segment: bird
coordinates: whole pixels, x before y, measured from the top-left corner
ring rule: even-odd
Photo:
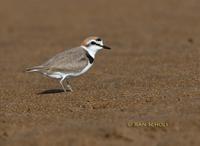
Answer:
[[[69,49],[64,50],[64,51],[59,53],[40,65],[29,68],[26,68],[26,72],[37,72],[42,74],[48,77],[58,79],[65,93],[66,92],[68,91],[72,92],[73,90],[69,82],[69,79],[72,78],[77,77],[85,73],[86,72],[93,66],[96,53],[100,50],[104,49],[108,49],[110,50],[111,48],[103,44],[103,40],[99,37],[95,36],[90,36],[92,37],[89,37],[84,40],[83,41],[80,46]]]

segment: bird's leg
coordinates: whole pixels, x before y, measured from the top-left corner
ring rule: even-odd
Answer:
[[[67,85],[67,89],[68,88],[70,92],[73,92],[71,85],[70,85],[68,80],[66,80]]]
[[[64,92],[68,92],[67,91],[65,87],[65,81],[64,83],[65,79],[66,78],[62,78],[60,81],[60,83],[64,91]],[[72,92],[73,91],[71,85],[70,87],[69,81],[66,80],[67,85],[66,86],[68,90],[68,91]]]
[[[65,86],[63,84],[63,80],[64,82],[65,78],[62,78],[60,81],[60,83],[64,91],[65,93],[66,91]]]

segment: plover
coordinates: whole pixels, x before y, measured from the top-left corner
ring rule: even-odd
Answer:
[[[27,72],[37,72],[42,73],[42,74],[51,78],[54,78],[59,80],[62,87],[65,92],[68,90],[69,91],[73,91],[72,88],[69,83],[69,79],[73,77],[76,77],[81,75],[90,69],[94,63],[95,56],[98,51],[102,49],[111,49],[111,48],[104,45],[103,46],[103,41],[101,38],[92,36],[86,39],[81,43],[81,46],[70,49],[68,49],[56,55],[41,65],[29,68],[26,69]]]

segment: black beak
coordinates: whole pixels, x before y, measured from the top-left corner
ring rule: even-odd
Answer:
[[[102,47],[105,49],[112,49],[110,47],[103,45]]]
[[[97,43],[95,44],[105,49],[112,49],[110,47],[103,45],[97,44]]]

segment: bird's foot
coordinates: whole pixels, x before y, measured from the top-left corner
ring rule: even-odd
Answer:
[[[69,84],[67,85],[68,91],[73,92],[73,89],[72,88]]]

